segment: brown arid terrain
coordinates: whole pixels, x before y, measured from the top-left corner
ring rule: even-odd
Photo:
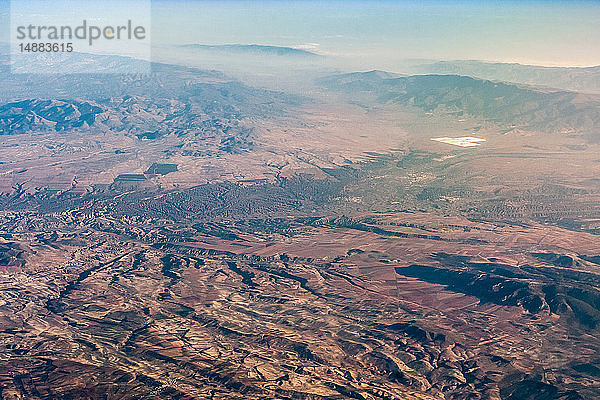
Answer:
[[[109,75],[103,80],[55,77],[43,83],[35,76],[12,77],[0,100],[0,399],[403,399],[573,400],[598,398],[600,391],[600,179],[598,97],[453,76],[399,77],[378,72],[329,76],[316,82],[314,91],[301,96],[252,87],[222,74],[160,64],[151,77]],[[29,83],[19,90],[16,79]]]
[[[247,220],[198,226],[172,225],[161,228],[163,235],[153,242],[131,238],[153,232],[116,222],[110,232],[82,226],[79,231],[19,232],[2,241],[6,264],[2,269],[2,385],[4,398],[284,398],[331,399],[541,398],[566,399],[593,398],[600,386],[598,378],[598,342],[592,334],[600,320],[597,305],[598,259],[586,255],[600,253],[600,244],[594,236],[536,224],[527,226],[474,222],[460,218],[409,212],[320,219],[284,218],[277,220]],[[3,230],[12,223],[5,217]]]

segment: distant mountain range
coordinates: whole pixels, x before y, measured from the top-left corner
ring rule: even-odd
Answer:
[[[414,65],[407,70],[412,74],[418,73],[437,74],[447,74],[462,75],[485,79],[534,85],[592,93],[600,93],[600,66],[584,67],[551,67],[528,65],[513,63],[494,63],[479,61],[440,61],[436,62],[426,63]]]
[[[251,44],[250,45],[238,44],[216,45],[194,44],[180,45],[180,48],[200,50],[200,51],[223,54],[257,56],[297,57],[308,58],[322,58],[323,56],[307,50],[289,47]]]
[[[317,83],[331,90],[338,91],[351,98],[364,104],[372,103],[391,103],[419,108],[427,112],[433,112],[451,114],[455,116],[469,115],[508,127],[523,127],[544,132],[574,133],[587,135],[594,140],[598,140],[600,123],[600,97],[568,91],[553,91],[456,75],[435,75],[393,76],[377,71],[360,73],[341,74],[319,79]]]
[[[170,133],[185,134],[189,132],[217,132],[224,140],[237,135],[246,137],[247,133],[238,122],[247,117],[271,118],[282,114],[287,106],[299,104],[307,100],[296,96],[247,86],[218,72],[165,64],[152,63],[152,74],[99,74],[47,75],[11,74],[8,56],[0,56],[0,135],[50,130],[61,131],[89,127],[114,130],[152,139]],[[582,94],[575,91],[550,89],[453,74],[400,75],[382,71],[370,71],[329,76],[316,80],[322,87],[342,93],[356,102],[367,104],[390,103],[419,108],[426,112],[444,113],[457,117],[469,115],[509,128],[521,127],[539,131],[586,135],[592,141],[600,141],[600,95]],[[221,46],[189,45],[200,50],[299,56],[319,56],[305,50],[273,46],[245,45],[227,45]],[[86,63],[93,62],[104,64],[108,71],[125,69],[132,60],[126,57],[73,54],[59,62],[73,63],[76,72],[84,72]],[[491,66],[477,61],[462,64],[434,63],[429,68],[481,68],[492,73]],[[592,77],[597,68],[573,69],[573,74],[585,73]],[[539,68],[545,74],[559,74],[565,69]],[[511,65],[500,64],[495,67],[499,74]],[[524,80],[524,72],[507,78]],[[526,67],[516,65],[515,71]]]
[[[153,63],[151,74],[52,74],[48,75],[26,74],[11,74],[10,67],[6,59],[0,61],[0,135],[8,135],[55,131],[59,132],[72,131],[118,132],[143,139],[156,139],[169,134],[211,138],[222,150],[233,151],[235,147],[246,147],[252,128],[241,122],[248,118],[272,118],[284,114],[287,106],[295,106],[306,100],[301,97],[247,86],[218,72],[165,64]],[[126,65],[129,59],[123,57],[82,55],[73,53],[71,61],[90,60],[109,66]]]

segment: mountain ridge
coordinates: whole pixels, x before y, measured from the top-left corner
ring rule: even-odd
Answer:
[[[532,65],[516,63],[489,62],[477,60],[454,60],[450,61],[439,61],[416,64],[409,68],[410,73],[431,73],[464,75],[482,79],[498,80],[506,82],[519,83],[592,93],[600,93],[600,65],[584,67],[569,67]]]
[[[283,57],[287,56],[300,57],[321,58],[323,56],[311,51],[302,49],[284,46],[265,45],[253,44],[230,44],[218,45],[196,44],[187,44],[178,46],[181,48],[202,50],[212,52],[262,56],[278,56]]]
[[[368,72],[365,73],[334,75],[316,80],[317,84],[351,97],[354,101],[358,98],[365,103],[392,103],[404,106],[412,106],[429,113],[433,112],[451,114],[459,117],[466,114],[507,127],[520,127],[553,133],[573,133],[587,135],[591,141],[598,140],[598,128],[600,124],[600,98],[596,96],[584,96],[572,91],[528,87],[524,85],[487,80],[459,75],[432,74],[404,76],[388,78]]]

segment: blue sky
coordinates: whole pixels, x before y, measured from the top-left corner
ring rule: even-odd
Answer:
[[[214,1],[154,0],[153,5],[153,41],[157,44],[203,43],[207,44],[252,43],[303,47],[325,54],[348,57],[369,58],[385,67],[402,58],[449,59],[475,59],[548,65],[600,65],[600,1],[340,1]],[[6,41],[8,20],[8,0],[0,0],[0,24],[4,27],[1,38]]]

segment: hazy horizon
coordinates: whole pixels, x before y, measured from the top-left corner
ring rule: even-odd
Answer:
[[[162,46],[195,43],[214,45],[225,44],[253,44],[283,46],[304,49],[342,60],[347,60],[357,68],[393,70],[401,60],[412,59],[439,60],[473,60],[546,66],[562,66],[583,67],[600,65],[600,56],[595,39],[600,35],[600,1],[568,1],[482,2],[465,0],[453,2],[378,1],[372,2],[308,1],[289,3],[273,1],[252,2],[244,1],[175,1],[153,0],[152,21],[153,45]],[[0,0],[0,26],[9,27],[9,1]],[[4,28],[0,34],[0,41],[8,41],[8,29]]]

